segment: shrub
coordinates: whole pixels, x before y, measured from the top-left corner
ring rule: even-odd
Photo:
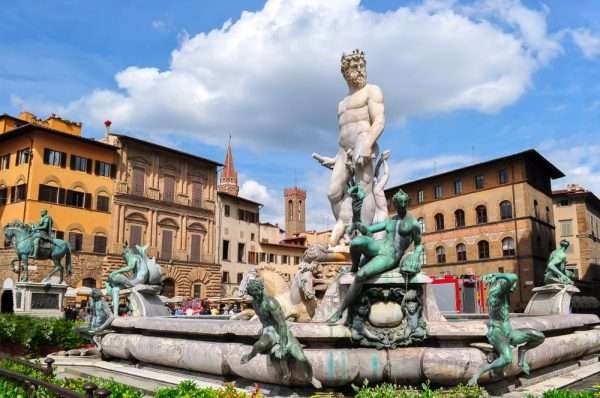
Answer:
[[[353,386],[356,393],[355,398],[476,398],[489,397],[489,394],[482,388],[478,386],[468,386],[460,385],[450,389],[438,389],[434,390],[430,388],[428,384],[423,384],[419,390],[413,387],[407,387],[390,384],[381,384],[373,387],[369,387],[366,381],[361,388]]]
[[[58,349],[66,350],[78,347],[86,343],[75,331],[76,322],[61,319],[47,318],[37,318],[24,316],[8,315],[0,315],[0,346],[5,345],[19,345],[25,348],[29,353],[39,353],[41,349],[49,347],[54,347]]]

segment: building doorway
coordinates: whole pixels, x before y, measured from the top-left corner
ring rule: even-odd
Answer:
[[[0,313],[14,313],[13,292],[12,290],[3,290],[0,299]]]

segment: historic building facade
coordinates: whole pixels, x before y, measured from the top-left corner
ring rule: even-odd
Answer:
[[[109,251],[109,242],[111,230],[111,202],[114,195],[113,184],[118,156],[116,147],[81,136],[81,124],[62,119],[54,115],[42,121],[30,113],[24,112],[17,117],[5,115],[0,116],[0,224],[4,225],[16,219],[26,223],[39,222],[41,209],[47,209],[54,221],[54,236],[70,241],[73,253],[73,275],[69,281],[71,286],[100,286],[104,258]],[[8,307],[8,301],[17,276],[3,266],[0,270],[0,280],[5,311]],[[51,269],[49,261],[34,261],[29,269],[33,271],[32,280],[38,280]],[[7,264],[14,255],[14,248],[0,250],[0,264]]]
[[[424,270],[428,275],[449,274],[457,275],[474,274],[480,276],[492,272],[515,272],[519,277],[519,288],[512,303],[514,308],[523,307],[527,302],[535,285],[541,284],[548,256],[555,246],[551,180],[565,175],[535,150],[522,152],[410,182],[386,190],[387,202],[401,188],[410,196],[409,211],[421,222],[425,247]]]
[[[117,148],[119,159],[116,176],[112,216],[112,233],[110,237],[111,253],[121,254],[124,243],[132,245],[148,245],[148,255],[155,256],[165,272],[163,295],[202,298],[220,295],[220,268],[216,260],[216,186],[217,168],[220,164],[211,160],[128,136],[109,132],[103,140]]]
[[[222,268],[221,281],[222,285],[221,296],[234,296],[244,274],[258,264],[259,253],[260,249],[259,242],[259,217],[261,204],[239,196],[239,187],[235,168],[231,143],[229,143],[227,148],[224,167],[219,176],[217,210],[218,230],[217,241],[218,246],[217,251],[218,261]]]
[[[593,193],[577,185],[568,185],[566,189],[553,191],[554,220],[556,227],[556,242],[566,238],[570,243],[567,253],[568,269],[572,270],[578,278],[587,281],[600,281],[600,199]]]

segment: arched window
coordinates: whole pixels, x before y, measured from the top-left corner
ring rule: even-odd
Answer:
[[[503,220],[512,218],[513,214],[512,209],[512,205],[510,201],[502,201],[500,204],[500,209],[501,219]]]
[[[442,246],[438,246],[436,249],[436,253],[437,263],[445,263],[446,261],[445,248]]]
[[[84,278],[82,281],[82,285],[83,287],[92,288],[97,288],[96,281],[94,278]]]
[[[435,221],[436,229],[437,231],[445,229],[444,228],[444,219],[443,214],[439,213],[435,215]]]
[[[487,210],[485,206],[481,205],[476,207],[476,216],[477,224],[480,224],[487,223]]]
[[[423,217],[421,217],[417,220],[421,228],[421,233],[425,233],[426,231],[425,225],[425,221]]]
[[[486,259],[490,257],[489,248],[489,244],[487,241],[483,240],[478,242],[478,245],[479,259]]]
[[[461,243],[456,246],[457,257],[457,261],[466,261],[467,259],[467,255],[466,248],[465,244]]]
[[[293,202],[292,200],[288,200],[288,220],[291,221],[293,220]]]
[[[507,237],[502,240],[502,248],[503,256],[514,256],[515,254],[515,250],[514,239],[511,237]]]
[[[298,220],[301,221],[302,219],[302,203],[301,199],[298,203]]]
[[[465,225],[465,215],[463,210],[462,209],[458,209],[454,212],[455,216],[455,225],[457,228],[466,226]]]
[[[174,279],[170,278],[166,278],[162,283],[162,289],[160,294],[163,296],[171,298],[175,296],[175,283]]]

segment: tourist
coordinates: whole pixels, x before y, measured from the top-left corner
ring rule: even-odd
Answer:
[[[192,316],[194,312],[192,308],[193,307],[187,307],[185,311],[185,315],[188,316]]]

